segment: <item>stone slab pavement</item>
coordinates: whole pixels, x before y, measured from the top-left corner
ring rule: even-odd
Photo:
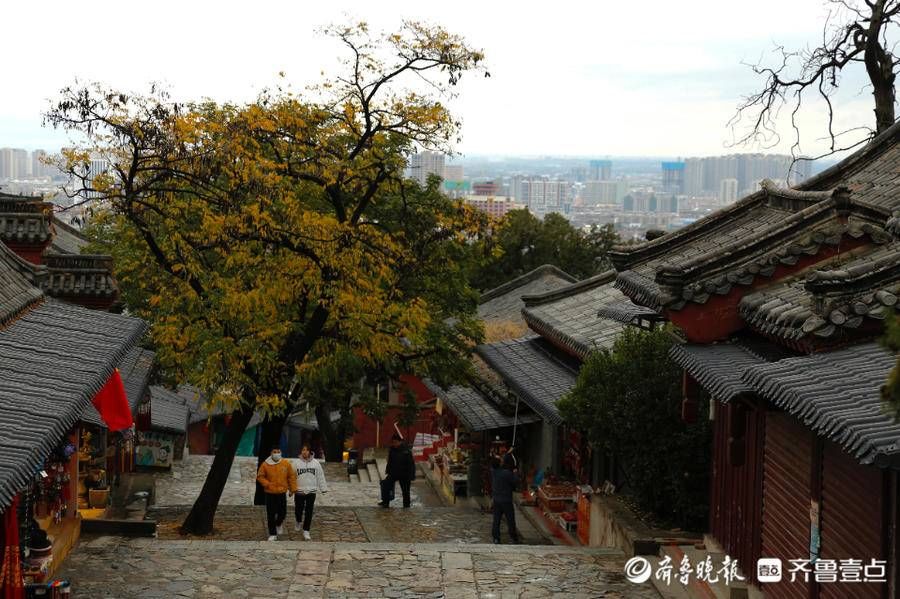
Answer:
[[[471,508],[455,507],[432,508],[428,507],[411,508],[347,507],[317,506],[314,512],[311,534],[313,541],[370,543],[392,542],[429,543],[491,543],[492,516]],[[260,506],[222,506],[216,512],[213,535],[202,539],[255,541],[262,540],[267,536],[265,509]],[[152,508],[146,516],[157,521],[157,534],[160,539],[172,540],[183,539],[178,529],[189,510],[188,506]],[[547,544],[547,539],[520,514],[517,523],[525,544]],[[289,511],[282,540],[301,540],[301,533],[293,531],[294,518],[292,502],[288,502]],[[501,538],[508,542],[505,521],[501,528]]]
[[[155,481],[154,506],[175,506],[192,505],[199,494],[212,462],[213,456],[193,455],[175,464],[171,472],[158,474]],[[374,506],[380,499],[380,487],[378,482],[348,482],[346,474],[346,468],[343,464],[327,463],[325,469],[329,492],[317,497],[316,506]],[[256,457],[235,457],[220,503],[221,506],[249,506],[253,504],[256,475]],[[435,498],[429,497],[432,493],[424,481],[415,481],[411,493],[412,505],[416,507],[438,503]],[[396,490],[399,497],[399,485]]]
[[[263,599],[316,598],[336,599],[365,597],[470,599],[583,598],[659,599],[659,595],[648,582],[640,586],[626,581],[623,572],[625,557],[613,550],[546,546],[536,547],[446,544],[369,544],[221,541],[172,541],[110,537],[83,538],[59,574],[70,581],[76,596],[100,599],[251,597]]]

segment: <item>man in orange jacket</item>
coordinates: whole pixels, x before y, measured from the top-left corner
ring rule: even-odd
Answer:
[[[295,470],[287,460],[282,460],[281,449],[277,447],[272,449],[271,455],[259,467],[257,478],[265,493],[269,541],[277,541],[277,534],[283,534],[283,524],[287,512],[286,493],[296,494],[297,488],[297,483]]]

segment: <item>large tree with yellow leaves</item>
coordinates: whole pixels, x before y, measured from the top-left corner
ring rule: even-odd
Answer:
[[[79,195],[97,207],[96,236],[110,244],[130,309],[152,322],[152,333],[161,364],[180,379],[210,390],[213,401],[226,403],[233,415],[203,488],[183,527],[186,533],[211,533],[214,515],[240,438],[255,410],[267,415],[265,436],[271,443],[306,384],[320,389],[349,362],[376,369],[404,367],[434,376],[449,374],[463,362],[457,358],[481,333],[474,316],[475,298],[454,258],[484,223],[475,213],[440,196],[433,184],[424,190],[401,177],[407,156],[418,148],[448,150],[459,130],[443,102],[465,72],[481,69],[483,55],[441,28],[406,21],[398,33],[376,37],[362,24],[328,30],[349,50],[343,73],[302,94],[276,88],[248,105],[204,103],[178,104],[157,88],[147,95],[129,95],[95,86],[66,88],[46,116],[47,123],[76,133],[85,143],[62,154],[62,167],[81,183]],[[87,166],[93,158],[105,158],[110,169],[100,177]],[[315,393],[321,403],[328,393]]]

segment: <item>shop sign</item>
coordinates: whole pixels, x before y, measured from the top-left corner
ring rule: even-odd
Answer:
[[[174,437],[168,434],[148,431],[137,431],[137,444],[135,450],[135,461],[138,466],[161,467],[171,467],[174,449]]]

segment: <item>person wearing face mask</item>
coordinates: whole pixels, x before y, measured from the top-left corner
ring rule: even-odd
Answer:
[[[317,492],[326,493],[328,489],[322,466],[311,454],[308,446],[302,446],[300,457],[294,463],[297,479],[297,492],[295,496],[295,531],[300,531],[302,526],[304,540],[311,540],[310,529],[315,501]]]
[[[281,449],[277,447],[272,449],[271,455],[261,464],[258,471],[257,480],[263,488],[265,494],[269,541],[277,541],[277,534],[283,534],[283,523],[285,519],[287,510],[286,493],[296,493],[297,489],[296,472],[288,460],[282,460]]]

